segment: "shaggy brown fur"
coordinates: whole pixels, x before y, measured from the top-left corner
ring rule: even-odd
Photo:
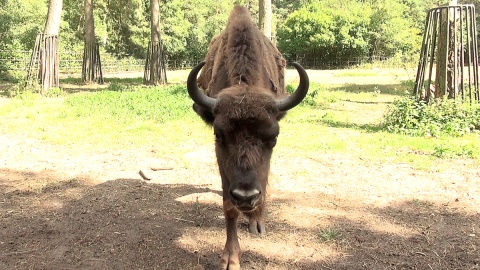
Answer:
[[[205,60],[206,63],[197,81],[200,88],[205,89],[206,94],[215,98],[221,90],[234,85],[244,83],[251,86],[255,85],[271,91],[277,97],[285,96],[284,74],[286,65],[286,61],[278,50],[268,38],[254,25],[249,12],[245,7],[235,6],[230,15],[226,29],[221,33],[212,39]]]
[[[197,81],[199,87],[205,89],[206,95],[217,98],[217,104],[211,110],[194,103],[194,110],[209,124],[213,126],[216,138],[216,155],[222,182],[225,215],[227,231],[227,239],[220,264],[222,269],[239,269],[240,247],[238,241],[236,222],[242,211],[249,220],[249,232],[254,233],[265,233],[265,228],[262,217],[265,206],[266,189],[272,151],[279,133],[278,122],[286,112],[279,112],[275,99],[286,96],[284,81],[285,60],[269,39],[262,34],[254,24],[247,9],[236,5],[232,11],[226,29],[211,41],[202,71]],[[235,191],[240,194],[256,194],[238,198]]]

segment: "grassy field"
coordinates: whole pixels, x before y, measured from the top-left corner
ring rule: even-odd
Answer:
[[[78,79],[64,79],[62,83],[63,87],[54,91],[55,97],[43,97],[27,92],[12,98],[2,98],[0,108],[0,129],[1,133],[19,134],[76,149],[92,148],[97,149],[119,148],[132,149],[147,145],[162,145],[160,154],[182,154],[182,142],[193,140],[199,144],[210,144],[212,131],[191,111],[191,102],[181,81],[181,77],[173,77],[174,84],[162,87],[153,87],[141,86],[141,79],[107,79],[107,84],[103,86],[94,85],[82,86]],[[394,100],[400,98],[410,88],[412,83],[378,84],[363,85],[351,84],[329,84],[313,83],[307,97],[302,105],[290,111],[282,122],[279,147],[294,149],[312,155],[319,153],[346,153],[360,157],[375,160],[389,160],[411,163],[418,167],[430,168],[437,158],[464,158],[479,159],[478,133],[459,137],[415,137],[390,133],[385,131],[382,125],[383,117]],[[338,73],[334,77],[349,77],[374,76],[374,71],[353,71]],[[292,85],[296,85],[295,78],[290,78]],[[185,72],[175,73],[183,76]]]

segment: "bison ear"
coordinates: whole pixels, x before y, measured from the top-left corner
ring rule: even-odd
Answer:
[[[209,125],[213,125],[214,117],[211,111],[195,103],[193,105],[193,109],[202,119],[205,123]]]

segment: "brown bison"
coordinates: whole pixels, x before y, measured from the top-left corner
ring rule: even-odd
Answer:
[[[279,134],[279,121],[287,111],[300,103],[306,95],[309,87],[309,79],[304,69],[298,63],[293,63],[299,74],[300,82],[296,91],[288,97],[284,84],[285,60],[273,44],[254,24],[246,7],[235,6],[230,15],[226,29],[212,40],[205,60],[192,69],[187,81],[188,92],[194,103],[193,108],[200,117],[214,129],[216,155],[222,181],[223,195],[223,206],[226,222],[227,238],[220,264],[222,269],[239,269],[240,248],[237,233],[237,221],[241,212],[249,219],[249,232],[264,234],[265,226],[261,216],[265,206],[266,191],[271,155]],[[197,74],[203,68],[197,80]]]

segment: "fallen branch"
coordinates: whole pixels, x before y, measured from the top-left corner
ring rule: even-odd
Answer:
[[[150,167],[151,170],[154,171],[169,170],[173,170],[173,167]]]
[[[196,222],[192,221],[179,218],[174,218],[175,220],[187,222],[195,224],[194,223]]]
[[[147,181],[152,179],[145,175],[145,174],[141,169],[139,172],[139,173],[143,180],[146,180]]]

